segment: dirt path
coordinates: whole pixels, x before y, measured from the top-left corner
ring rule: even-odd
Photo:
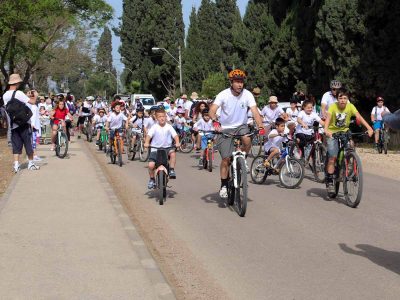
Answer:
[[[11,150],[7,145],[7,141],[6,137],[2,136],[0,138],[0,197],[3,195],[7,188],[13,177],[13,173],[11,172],[12,168],[12,164],[13,158]]]
[[[391,151],[386,155],[382,154],[378,154],[374,149],[358,148],[357,152],[360,156],[362,160],[363,169],[365,172],[396,180],[399,180],[400,170],[400,154],[395,152]]]

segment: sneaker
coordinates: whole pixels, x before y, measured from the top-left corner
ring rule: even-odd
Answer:
[[[154,179],[150,179],[148,183],[148,189],[154,189],[155,187],[155,180]]]
[[[265,158],[264,165],[267,169],[268,168],[271,166],[270,162],[266,159]]]
[[[200,158],[198,164],[199,167],[202,167],[203,165],[203,160],[204,159]]]
[[[38,162],[43,161],[41,160],[43,159],[38,156],[34,156],[33,159],[33,161]]]
[[[32,163],[28,165],[28,170],[40,170],[40,167],[36,165],[33,163]]]
[[[227,199],[228,197],[228,193],[227,188],[228,187],[225,186],[221,187],[221,188],[219,192],[219,194],[222,199]]]
[[[14,165],[13,170],[14,173],[18,173],[20,170],[20,165],[18,164],[16,165]]]
[[[169,175],[170,179],[176,179],[176,175],[175,170],[171,169],[169,172]]]

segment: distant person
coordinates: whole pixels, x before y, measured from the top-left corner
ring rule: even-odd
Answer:
[[[371,120],[373,124],[374,134],[376,147],[378,150],[379,137],[383,122],[382,119],[382,114],[385,113],[390,113],[389,109],[385,106],[384,105],[384,99],[381,97],[377,97],[376,101],[377,105],[372,109],[371,114]]]
[[[321,103],[321,117],[322,119],[326,119],[329,108],[332,104],[337,102],[337,91],[342,88],[342,84],[341,82],[336,80],[332,80],[330,84],[330,86],[331,90],[325,93],[322,98]]]

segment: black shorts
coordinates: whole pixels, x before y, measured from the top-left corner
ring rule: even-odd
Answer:
[[[78,123],[76,124],[81,125],[83,125],[85,121],[86,117],[90,118],[89,119],[89,122],[93,121],[92,120],[92,116],[93,118],[92,114],[91,116],[80,116],[78,119]]]
[[[12,144],[13,154],[22,154],[22,148],[25,147],[25,151],[28,156],[33,155],[32,136],[32,129],[30,124],[26,124],[16,128],[11,131],[11,142]]]

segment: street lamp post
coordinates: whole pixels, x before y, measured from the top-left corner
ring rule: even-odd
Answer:
[[[178,47],[179,52],[179,56],[177,60],[168,50],[164,48],[154,47],[152,49],[153,52],[161,50],[166,52],[168,54],[177,62],[179,66],[180,76],[180,89],[181,95],[183,92],[183,86],[182,69],[182,63],[181,50],[181,46]]]
[[[105,71],[106,74],[109,74],[113,76],[116,81],[116,92],[117,90],[116,94],[118,95],[119,94],[119,90],[118,75],[118,70],[117,73],[117,77],[112,73],[108,71]]]

